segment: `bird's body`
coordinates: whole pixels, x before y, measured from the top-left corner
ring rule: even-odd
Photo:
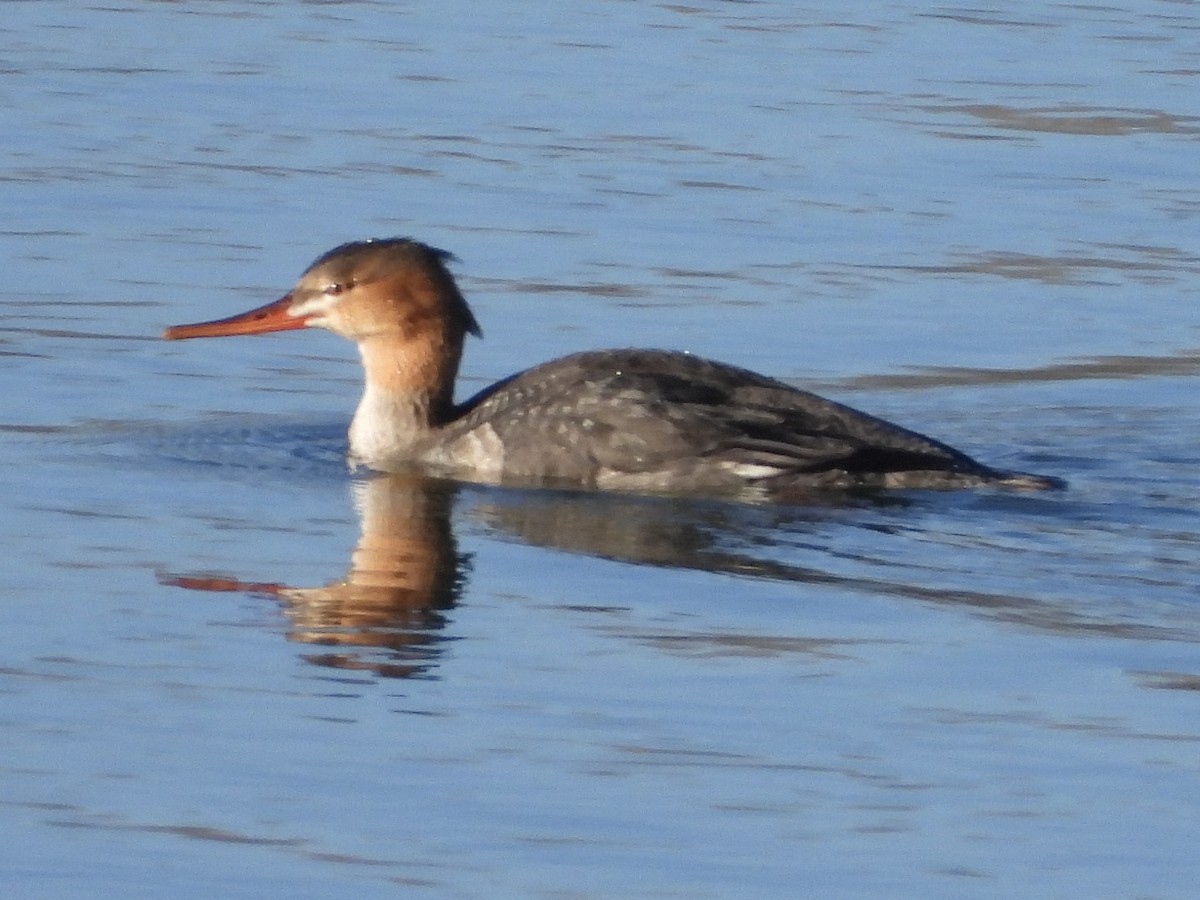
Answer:
[[[181,338],[324,327],[358,343],[367,383],[350,429],[351,459],[381,471],[416,466],[467,480],[575,485],[625,491],[717,494],[769,499],[814,489],[967,487],[991,483],[1030,488],[1061,487],[1058,479],[995,470],[940,442],[754,372],[678,352],[655,350],[609,350],[585,352],[547,362],[501,381],[457,406],[452,392],[466,334],[480,330],[445,265],[449,255],[406,238],[344,244],[316,260],[290,294],[270,305],[228,319],[167,329],[166,338]]]

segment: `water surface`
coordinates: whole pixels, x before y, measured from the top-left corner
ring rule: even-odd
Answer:
[[[697,4],[399,5],[369,3],[7,3],[1,28],[3,138],[0,313],[3,652],[0,658],[0,884],[19,897],[388,897],[1191,896],[1197,876],[1200,419],[1194,399],[1198,349],[1197,18],[1193,4],[1143,1],[1111,5]],[[709,355],[809,386],[952,443],[992,464],[1066,477],[1064,494],[912,494],[778,509],[350,476],[340,459],[359,380],[352,348],[323,333],[165,345],[162,326],[236,312],[281,295],[313,257],[345,239],[399,233],[446,247],[488,337],[469,346],[461,394],[551,355],[604,346],[667,346]]]

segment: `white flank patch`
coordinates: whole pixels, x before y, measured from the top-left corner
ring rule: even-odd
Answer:
[[[755,480],[777,474],[780,470],[776,467],[761,464],[739,463],[728,463],[722,463],[725,468],[737,477],[748,480]]]
[[[504,458],[504,447],[498,436],[490,425],[484,425],[453,441],[450,445],[436,448],[426,454],[426,460],[434,464],[454,470],[466,472],[477,478],[487,478],[499,476],[503,472]]]

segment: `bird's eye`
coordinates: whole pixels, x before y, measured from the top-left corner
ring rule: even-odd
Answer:
[[[337,296],[341,294],[345,291],[346,287],[344,284],[338,283],[333,283],[324,288],[323,293],[328,296]]]

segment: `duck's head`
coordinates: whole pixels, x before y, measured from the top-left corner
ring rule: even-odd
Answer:
[[[305,271],[292,291],[274,302],[234,316],[211,321],[168,327],[162,335],[168,340],[274,332],[319,326],[358,343],[381,337],[406,341],[438,335],[442,341],[460,344],[466,333],[481,335],[480,328],[445,265],[454,258],[450,254],[406,237],[349,242],[322,255]]]

